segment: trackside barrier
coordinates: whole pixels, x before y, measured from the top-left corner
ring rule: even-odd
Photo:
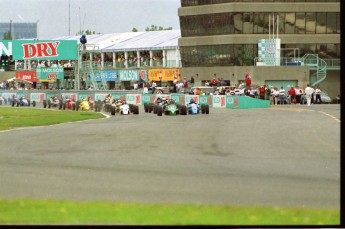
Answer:
[[[92,100],[96,101],[101,100],[102,102],[109,93],[115,99],[125,99],[129,104],[142,105],[146,103],[153,103],[157,97],[164,97],[168,99],[174,99],[177,104],[182,104],[187,105],[191,99],[200,104],[208,104],[212,108],[244,109],[253,108],[270,108],[270,101],[257,99],[245,96],[237,96],[215,95],[204,95],[200,96],[196,95],[180,94],[134,94],[110,92],[87,91],[77,92],[52,91],[46,92],[32,91],[7,91],[5,92],[0,92],[0,95],[5,99],[12,98],[15,94],[18,98],[23,97],[31,101],[42,102],[48,98],[57,96],[59,98],[70,98],[79,101],[90,96]]]

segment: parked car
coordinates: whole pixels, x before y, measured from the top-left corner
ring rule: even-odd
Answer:
[[[330,98],[326,92],[321,91],[321,102],[324,103],[328,104],[332,103],[332,99]],[[306,94],[302,94],[301,98],[301,102],[302,104],[306,104],[307,102]],[[315,104],[316,98],[316,94],[314,93],[313,98]]]

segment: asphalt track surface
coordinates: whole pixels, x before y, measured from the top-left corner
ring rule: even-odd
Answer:
[[[59,199],[77,201],[105,201],[135,203],[163,203],[242,206],[263,206],[335,209],[340,208],[340,105],[313,105],[309,108],[305,105],[279,105],[264,109],[248,109],[236,110],[213,108],[208,115],[166,116],[159,117],[153,114],[145,113],[141,105],[139,115],[122,116],[117,114],[108,118],[41,127],[29,127],[0,132],[0,198]]]

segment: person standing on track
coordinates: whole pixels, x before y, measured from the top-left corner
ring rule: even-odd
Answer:
[[[313,92],[314,94],[314,89],[308,84],[306,88],[305,87],[305,92],[307,99],[307,106],[310,106],[311,104],[311,99]]]

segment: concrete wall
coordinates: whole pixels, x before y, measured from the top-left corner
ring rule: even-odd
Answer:
[[[339,70],[335,71],[332,71],[328,70],[327,73],[327,77],[320,85],[320,89],[328,93],[329,96],[333,99],[337,97],[337,96],[341,94],[340,76],[340,72]]]
[[[309,80],[309,71],[308,67],[296,67],[292,66],[276,67],[266,67],[262,66],[258,67],[254,66],[235,66],[231,67],[193,67],[185,68],[187,67],[181,69],[181,77],[187,77],[188,80],[193,75],[197,83],[203,80],[211,80],[216,72],[217,77],[222,78],[225,80],[230,80],[231,84],[236,84],[240,80],[245,80],[245,74],[247,69],[252,77],[252,84],[264,85],[265,80],[297,80],[302,83],[301,86],[305,84],[306,85]],[[196,74],[200,75],[196,78]]]

